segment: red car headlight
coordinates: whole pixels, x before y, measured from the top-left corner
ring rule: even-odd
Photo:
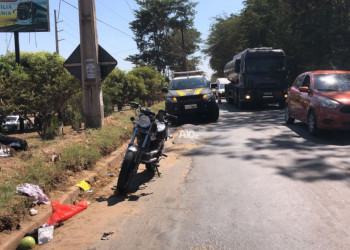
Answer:
[[[323,97],[317,97],[318,100],[321,106],[327,108],[334,109],[338,107],[339,105],[340,104],[336,101]]]

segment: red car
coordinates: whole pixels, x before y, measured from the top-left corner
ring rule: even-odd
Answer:
[[[350,130],[350,71],[326,70],[328,71],[319,71],[305,72],[298,76],[289,90],[285,109],[285,120],[287,124],[293,124],[295,119],[308,124],[308,130],[310,134],[315,135],[319,129],[331,129]]]

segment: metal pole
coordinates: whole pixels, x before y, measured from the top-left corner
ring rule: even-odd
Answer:
[[[99,128],[103,126],[104,112],[103,106],[102,87],[100,77],[100,73],[98,61],[98,41],[97,36],[96,23],[95,0],[79,0],[79,9],[80,31],[80,46],[81,52],[82,74],[83,100],[85,128]]]
[[[15,47],[15,51],[16,63],[20,65],[21,64],[20,57],[20,53],[19,38],[19,34],[18,32],[14,32],[14,37]]]

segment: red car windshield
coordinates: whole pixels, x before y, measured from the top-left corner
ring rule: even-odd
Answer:
[[[340,91],[338,92],[345,91],[350,91],[350,74],[321,74],[319,75],[314,75],[314,88],[319,91],[329,92],[334,91]]]

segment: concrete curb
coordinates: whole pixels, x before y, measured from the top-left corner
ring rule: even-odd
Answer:
[[[32,232],[42,226],[50,218],[52,214],[52,210],[51,205],[42,205],[38,208],[39,212],[37,216],[29,217],[27,222],[21,223],[21,228],[16,231],[12,231],[9,235],[2,238],[0,244],[0,249],[9,250],[16,249],[21,239],[27,234]],[[122,146],[110,156],[106,159],[101,159],[101,161],[105,161],[104,163],[100,163],[98,167],[93,174],[92,172],[83,179],[93,184],[98,174],[99,170],[118,164],[121,160],[123,156],[124,152],[124,146]],[[74,186],[70,187],[63,197],[59,198],[60,202],[63,204],[72,204],[78,198],[81,191],[79,187]]]

